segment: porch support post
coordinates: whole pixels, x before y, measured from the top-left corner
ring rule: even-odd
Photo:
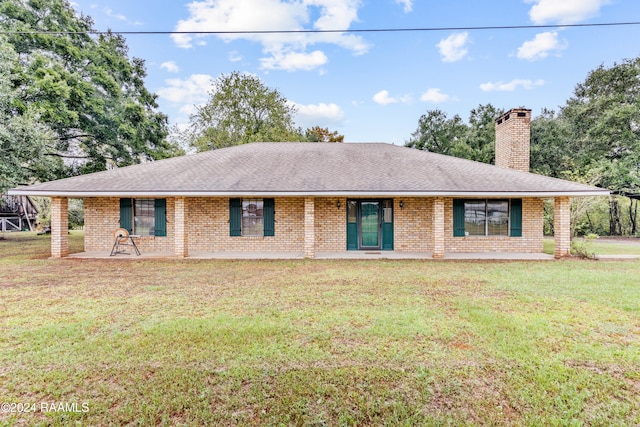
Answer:
[[[186,197],[176,197],[174,203],[174,254],[179,257],[188,257],[188,236],[186,224],[188,215],[188,209]]]
[[[439,259],[444,258],[445,246],[445,223],[444,216],[445,218],[444,197],[436,197],[433,202],[432,219],[432,236],[433,240],[432,244],[433,248],[432,257]]]
[[[312,197],[305,197],[304,202],[304,258],[315,258],[315,199]]]
[[[68,256],[69,252],[68,245],[68,198],[62,197],[51,197],[51,258],[62,258]]]
[[[570,255],[570,245],[571,241],[570,228],[570,197],[556,197],[554,200],[554,237],[555,245],[554,254],[555,258],[561,258]]]

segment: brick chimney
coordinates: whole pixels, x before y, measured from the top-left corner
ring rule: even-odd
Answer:
[[[531,110],[522,108],[515,108],[507,112],[495,120],[495,130],[496,134],[495,147],[495,165],[503,168],[507,168],[529,172],[530,166],[530,132]]]

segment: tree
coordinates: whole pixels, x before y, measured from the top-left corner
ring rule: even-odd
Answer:
[[[207,104],[198,108],[196,113],[190,117],[190,124],[187,136],[189,143],[199,151],[203,151],[252,142],[300,141],[300,136],[294,125],[293,118],[296,109],[288,103],[285,97],[276,90],[268,87],[257,77],[235,71],[229,74],[223,74],[214,81]]]
[[[457,114],[450,120],[443,111],[437,109],[435,110],[429,110],[419,118],[418,127],[405,146],[431,152],[448,155],[452,155],[453,148],[463,137],[466,131],[466,126]]]
[[[543,109],[540,114],[531,121],[531,142],[530,153],[531,171],[537,173],[558,178],[569,178],[568,174],[575,168],[574,159],[571,150],[571,131],[570,124],[563,118],[557,115],[554,110]]]
[[[602,65],[590,72],[584,82],[577,85],[573,96],[561,110],[561,118],[569,124],[571,130],[570,149],[575,157],[577,172],[588,177],[590,183],[619,192],[635,193],[640,187],[640,58],[626,60],[609,68]],[[611,197],[610,202],[610,234],[620,234],[622,230],[618,198]],[[630,218],[634,224],[636,218]]]
[[[31,118],[48,127],[53,133],[45,145],[45,157],[58,158],[54,168],[39,168],[59,177],[102,170],[109,167],[128,165],[142,161],[169,157],[181,152],[167,142],[167,117],[157,111],[156,97],[144,87],[145,68],[143,61],[135,58],[130,61],[125,41],[121,36],[110,33],[95,36],[90,17],[78,16],[66,0],[5,0],[0,5],[0,28],[9,32],[8,40],[17,54],[18,72],[11,77],[11,88],[16,96],[11,112],[13,117]],[[41,174],[28,173],[30,180],[42,180],[52,178]],[[55,35],[49,32],[64,32]]]
[[[623,159],[638,152],[640,145],[640,57],[633,60],[626,60],[609,68],[602,65],[590,72],[584,82],[577,85],[573,95],[562,110],[560,115],[571,124],[573,132],[573,148],[579,161],[578,167],[588,166],[594,159]]]
[[[490,104],[480,105],[476,108],[471,110],[468,125],[464,137],[459,142],[454,145],[452,152],[454,156],[486,163],[494,163],[495,157],[495,119],[503,114],[505,110],[499,109]]]
[[[16,114],[16,107],[19,103],[18,93],[12,86],[12,81],[16,78],[19,67],[17,54],[4,36],[0,35],[0,62],[4,68],[4,72],[0,74],[0,195],[9,188],[28,182],[31,175],[45,175],[46,171],[55,167],[51,159],[44,156],[47,146],[55,137],[53,131],[39,120],[39,116],[30,109],[26,109],[21,115]]]
[[[475,109],[471,110],[468,125],[457,115],[449,119],[445,113],[438,109],[429,111],[420,117],[417,130],[412,134],[411,138],[405,145],[409,147],[492,164],[494,160],[495,144],[495,133],[494,120],[504,112],[488,104],[480,105]]]
[[[327,128],[320,128],[319,126],[315,126],[315,127],[307,129],[305,133],[305,140],[311,142],[344,142],[344,135],[340,135],[337,131],[330,132]]]

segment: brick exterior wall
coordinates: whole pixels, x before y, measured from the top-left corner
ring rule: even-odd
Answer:
[[[68,198],[54,197],[51,200],[51,258],[59,258],[68,256],[69,252],[68,245]]]
[[[346,251],[346,198],[330,197],[321,197],[315,199],[315,250],[318,252],[335,252]],[[338,202],[341,204],[338,209]]]
[[[180,237],[175,238],[175,232],[181,228],[174,223],[180,218],[181,203],[167,197],[167,237],[146,236],[136,241],[142,252],[165,252],[178,255],[204,252],[294,252],[311,254],[311,247],[305,248],[305,232],[313,234],[313,252],[346,252],[346,198],[330,197],[311,198],[314,214],[313,222],[305,224],[305,197],[275,198],[275,237],[265,237],[229,236],[229,199],[220,197],[184,198],[185,219],[184,248],[180,247]],[[442,204],[444,209],[443,244],[444,252],[542,252],[543,227],[542,223],[543,205],[541,198],[523,198],[523,207],[522,237],[482,236],[453,237],[453,198],[442,198]],[[394,198],[394,252],[434,252],[434,244],[437,237],[433,231],[436,223],[434,213],[441,211],[435,208],[435,198],[402,198]],[[85,198],[85,251],[110,251],[113,244],[113,233],[119,226],[119,198]]]
[[[84,198],[85,220],[85,251],[111,251],[114,241],[114,231],[120,227],[120,198]],[[136,239],[136,244],[142,252],[174,252],[174,235],[175,231],[174,222],[174,198],[166,198],[167,236],[142,236]]]
[[[543,200],[538,198],[522,198],[522,237],[494,236],[475,236],[453,237],[453,198],[445,198],[445,252],[514,252],[539,253],[543,251]]]
[[[396,198],[394,201],[394,251],[401,252],[431,252],[433,249],[433,243],[431,238],[432,232],[433,198]],[[400,209],[400,201],[404,205]]]
[[[495,165],[504,168],[509,168],[529,172],[530,164],[530,132],[531,110],[525,109],[513,109],[496,119],[495,124],[496,135],[495,146]]]
[[[265,237],[243,236],[230,236],[229,223],[229,198],[211,198],[199,197],[197,198],[187,198],[189,216],[187,218],[188,247],[189,253],[200,252],[246,252],[250,251],[263,252],[304,252],[304,198],[276,198],[274,202],[275,231],[274,236]]]

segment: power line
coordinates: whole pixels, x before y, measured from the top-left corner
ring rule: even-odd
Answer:
[[[341,33],[380,33],[403,32],[425,32],[458,31],[500,30],[523,29],[547,29],[570,28],[599,27],[626,26],[631,26],[640,25],[640,21],[633,21],[629,22],[590,23],[580,24],[560,24],[536,25],[479,26],[441,27],[401,28],[359,29],[329,29],[325,30],[315,29],[287,30],[246,30],[232,31],[212,30],[208,31],[204,30],[198,31],[22,31],[0,30],[0,34],[35,35],[35,34],[62,35],[103,34],[134,35],[228,35],[257,34],[302,34]]]

